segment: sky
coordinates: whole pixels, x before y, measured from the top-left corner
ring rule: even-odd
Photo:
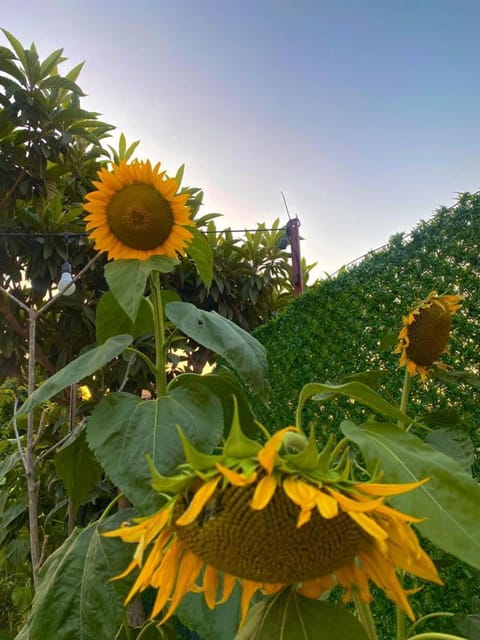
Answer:
[[[0,24],[28,47],[33,40],[42,59],[60,47],[68,59],[59,70],[64,73],[80,62],[86,61],[78,82],[87,95],[81,106],[102,114],[101,119],[116,126],[112,146],[122,131],[130,142],[141,140],[136,157],[161,163],[171,176],[185,162],[184,185],[200,187],[206,192],[202,213],[219,212],[218,228],[255,228],[259,221],[270,226],[277,217],[284,225],[288,220],[281,194],[285,194],[290,213],[300,219],[301,250],[308,263],[316,263],[315,276],[331,274],[358,257],[382,245],[395,233],[410,231],[420,220],[428,219],[437,207],[453,205],[459,192],[480,190],[480,37],[480,2],[474,0],[157,0],[0,0]]]

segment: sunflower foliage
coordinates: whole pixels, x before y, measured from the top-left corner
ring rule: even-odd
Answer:
[[[88,228],[98,251],[111,255],[104,274],[109,287],[105,304],[127,320],[128,331],[109,332],[98,344],[46,379],[24,402],[15,415],[17,426],[30,413],[41,411],[61,392],[92,377],[117,358],[142,360],[150,380],[148,397],[133,392],[108,390],[92,404],[84,422],[56,459],[56,471],[62,478],[74,511],[79,508],[86,494],[68,472],[73,460],[84,469],[92,487],[101,478],[119,493],[108,506],[80,525],[43,563],[31,609],[17,639],[176,638],[178,620],[206,640],[258,639],[313,640],[321,628],[327,640],[377,640],[377,626],[385,638],[434,640],[423,616],[436,611],[418,610],[417,595],[427,581],[443,585],[442,573],[424,548],[445,551],[473,568],[479,568],[480,534],[478,527],[479,485],[459,463],[423,437],[440,418],[438,411],[411,409],[417,397],[411,388],[417,368],[406,361],[416,358],[428,385],[434,364],[463,310],[461,296],[433,293],[406,313],[399,336],[405,373],[403,392],[379,393],[376,373],[325,382],[305,380],[296,397],[283,392],[292,416],[277,426],[275,412],[268,408],[269,387],[266,349],[255,337],[224,316],[173,296],[165,285],[180,260],[191,260],[208,288],[214,277],[213,251],[207,238],[199,233],[189,202],[202,196],[180,188],[181,172],[171,179],[156,165],[119,157],[110,170],[102,169],[94,191],[87,194]],[[201,374],[185,373],[169,378],[166,359],[178,332],[220,357],[226,366]],[[428,317],[441,321],[442,336],[427,359],[420,360],[413,341],[424,340]],[[384,594],[395,608],[397,625],[384,630],[372,615]],[[323,420],[310,418],[313,406],[339,407],[330,429]],[[138,337],[147,331],[154,335],[154,349],[143,349]],[[252,396],[262,400],[263,426],[252,409]],[[473,618],[460,621],[461,630],[474,628]],[[346,298],[329,301],[340,312]],[[106,312],[98,307],[97,320]]]

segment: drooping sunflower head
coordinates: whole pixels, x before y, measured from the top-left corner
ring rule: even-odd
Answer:
[[[245,619],[252,596],[258,590],[266,594],[276,593],[286,585],[294,585],[304,596],[317,598],[336,584],[345,589],[345,601],[355,592],[365,601],[371,601],[370,579],[413,618],[408,596],[397,577],[395,568],[399,567],[419,577],[441,583],[433,564],[421,547],[409,523],[419,521],[384,504],[387,497],[417,488],[422,482],[400,485],[357,482],[350,478],[349,458],[329,441],[323,451],[318,451],[313,430],[308,440],[292,426],[271,435],[263,447],[243,434],[235,413],[231,431],[221,451],[216,456],[199,453],[181,433],[186,459],[176,476],[163,477],[153,469],[153,489],[171,496],[160,512],[104,534],[137,544],[132,561],[120,578],[138,568],[138,575],[126,602],[149,586],[158,590],[151,614],[152,619],[163,611],[162,622],[172,615],[187,592],[201,591],[209,608],[228,599],[237,581],[242,587],[241,622]],[[286,444],[291,434],[296,436],[294,449]]]
[[[177,194],[178,184],[174,178],[167,178],[164,172],[160,172],[160,163],[152,168],[150,162],[135,161],[130,164],[123,160],[118,164],[113,164],[111,172],[103,168],[99,173],[99,180],[93,183],[96,189],[86,196],[87,203],[83,206],[89,214],[86,218],[86,227],[98,250],[107,252],[110,259],[134,259],[145,260],[154,255],[163,255],[174,258],[179,254],[183,255],[193,235],[190,229],[194,224],[190,218],[190,211],[187,205],[188,194]]]
[[[447,343],[451,333],[452,324],[451,317],[461,306],[463,295],[439,295],[433,291],[428,297],[414,308],[407,316],[403,318],[402,327],[398,336],[399,342],[393,353],[400,353],[400,366],[406,366],[409,373],[412,377],[419,373],[423,382],[427,375],[432,366],[439,363],[437,361],[441,354],[447,351]]]

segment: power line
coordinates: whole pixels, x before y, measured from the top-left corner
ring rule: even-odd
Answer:
[[[0,237],[32,238],[37,237],[41,238],[46,237],[60,237],[68,240],[74,238],[79,238],[88,237],[90,233],[82,232],[56,232],[34,233],[1,232],[0,233]],[[244,229],[232,229],[228,228],[221,230],[202,230],[202,233],[211,234],[236,233],[244,233],[248,232],[253,233],[259,231],[276,231],[280,232],[285,229],[281,227],[279,228],[266,228]]]

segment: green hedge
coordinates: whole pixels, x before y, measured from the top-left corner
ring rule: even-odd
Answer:
[[[421,221],[408,237],[402,234],[393,237],[385,248],[370,254],[359,263],[309,289],[278,318],[257,330],[254,335],[266,346],[269,361],[271,396],[269,407],[255,403],[257,417],[271,430],[294,423],[294,414],[299,392],[307,382],[340,382],[348,375],[381,370],[383,374],[379,381],[379,392],[398,403],[403,380],[403,370],[398,369],[398,356],[392,354],[403,315],[407,314],[415,300],[423,299],[433,290],[443,293],[459,292],[466,296],[463,308],[454,316],[454,335],[450,342],[450,354],[442,358],[456,370],[479,374],[480,314],[480,195],[463,194],[453,208],[440,208],[429,221]],[[480,414],[478,378],[471,377],[469,385],[466,377],[430,378],[425,388],[418,384],[414,385],[409,410],[411,415],[421,415],[434,410],[455,407],[463,416],[459,426],[470,435],[476,451],[480,450]],[[480,573],[435,550],[436,559],[448,584],[444,589],[429,585],[413,599],[418,613],[441,609],[457,612],[470,612],[473,597],[480,592]],[[336,431],[344,418],[358,419],[364,411],[345,400],[332,399],[322,404],[310,402],[305,409],[304,423],[314,422],[323,431]],[[384,638],[389,637],[390,609],[386,602],[375,609],[384,622]],[[432,628],[454,631],[452,623],[439,621]],[[480,462],[478,456],[472,468],[474,475],[480,478]]]

